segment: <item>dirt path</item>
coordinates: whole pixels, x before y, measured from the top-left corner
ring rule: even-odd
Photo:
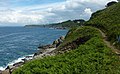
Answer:
[[[98,29],[102,35],[103,36],[103,40],[109,48],[113,49],[113,53],[114,52],[118,55],[120,55],[120,50],[116,49],[113,45],[112,46],[110,42],[106,40],[107,36],[104,34],[106,33],[104,33],[99,29]]]

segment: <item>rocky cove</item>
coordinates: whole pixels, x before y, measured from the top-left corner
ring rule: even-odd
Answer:
[[[21,58],[19,62],[16,62],[9,65],[4,69],[6,70],[1,71],[3,70],[0,70],[0,74],[10,74],[16,69],[22,66],[26,63],[32,60],[38,59],[39,58],[43,58],[47,56],[53,56],[56,54],[52,52],[55,50],[56,50],[57,47],[64,41],[65,37],[63,36],[60,37],[60,38],[54,41],[53,42],[52,44],[40,46],[38,47],[38,51],[32,55],[24,56],[26,57]]]

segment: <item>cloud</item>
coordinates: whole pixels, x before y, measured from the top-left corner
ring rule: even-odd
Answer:
[[[104,8],[107,2],[112,1],[110,0],[98,0],[100,1],[96,0],[67,0],[63,2],[51,3],[52,4],[36,5],[23,6],[15,7],[7,7],[5,10],[5,8],[0,10],[0,23],[8,23],[25,24],[41,24],[52,23],[64,21],[66,20],[81,19],[81,18],[84,19],[88,20],[90,18],[91,14],[97,10]],[[1,3],[3,7],[9,3],[10,3],[9,0],[6,0],[7,3],[4,3],[5,0],[1,1],[0,0],[0,5]],[[16,0],[14,1],[20,2],[20,0]],[[26,0],[28,1],[30,0]],[[113,0],[115,1],[117,0]]]
[[[86,14],[91,15],[93,13],[90,8],[86,8],[84,11]]]

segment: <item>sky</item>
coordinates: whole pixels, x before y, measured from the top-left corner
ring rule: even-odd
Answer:
[[[101,9],[105,8],[105,6],[108,2],[113,1],[118,1],[116,0],[0,0],[0,26],[20,26],[32,24],[44,24],[55,23],[65,21],[67,20],[82,19],[88,20],[93,12],[94,12]]]

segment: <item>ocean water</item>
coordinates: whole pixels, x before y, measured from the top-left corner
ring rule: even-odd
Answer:
[[[2,69],[2,68],[7,66],[8,64],[9,63],[13,61],[13,60],[17,61],[17,59],[27,55],[34,54],[36,51],[37,53],[37,48],[40,44],[41,45],[51,44],[54,40],[59,38],[60,36],[65,35],[66,35],[67,31],[67,30],[52,29],[44,28],[33,28],[17,27],[0,27],[0,69]]]

